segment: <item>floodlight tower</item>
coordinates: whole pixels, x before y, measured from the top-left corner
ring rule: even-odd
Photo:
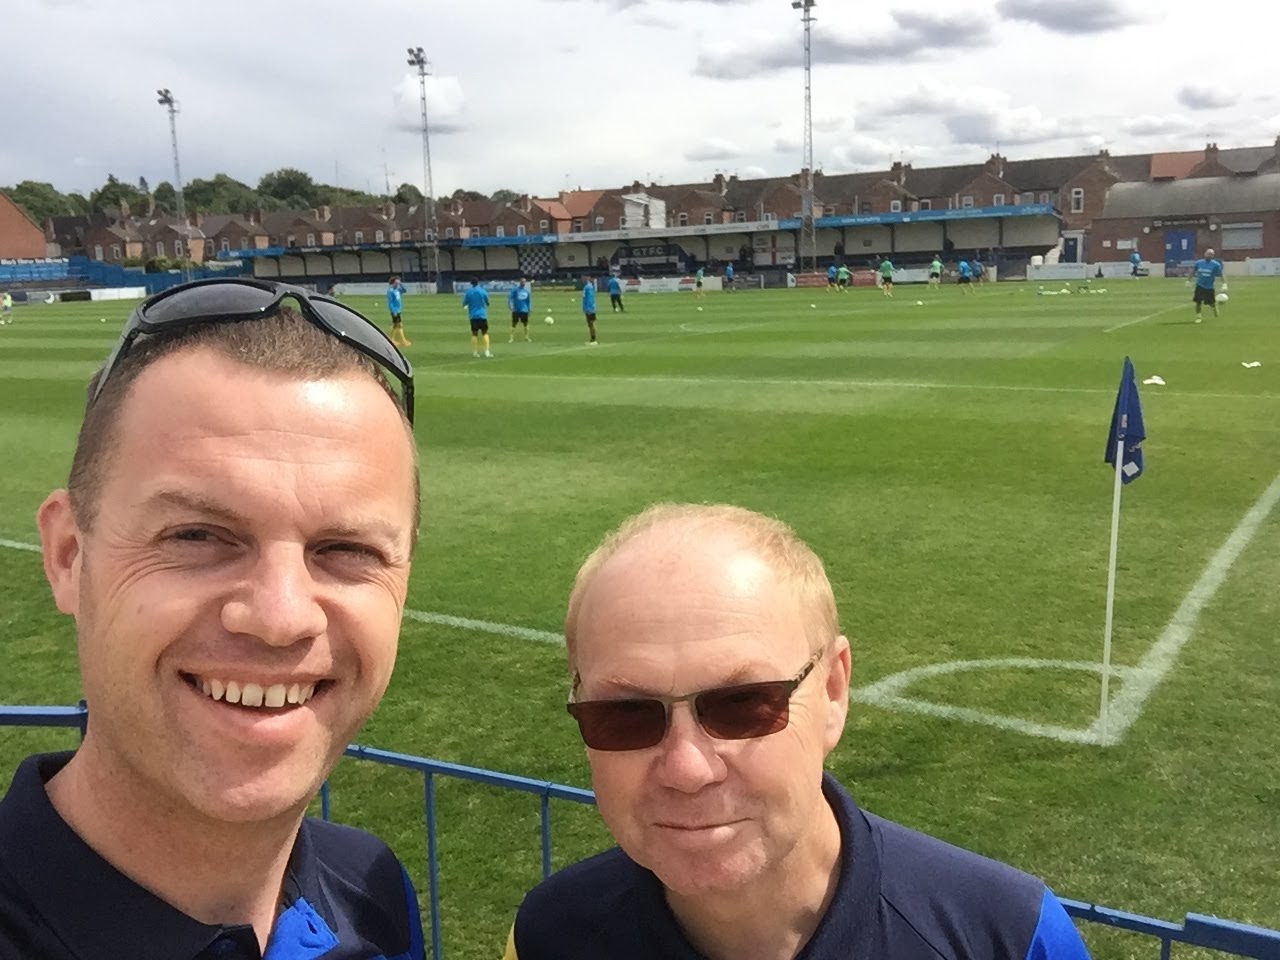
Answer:
[[[424,244],[430,243],[433,259],[433,271],[436,284],[440,282],[438,221],[436,213],[430,151],[429,123],[425,83],[426,78],[430,71],[430,62],[425,58],[424,49],[420,46],[415,48],[408,48],[408,65],[417,68],[420,84],[421,120],[423,151],[424,199]]]
[[[190,276],[188,265],[192,255],[190,230],[186,218],[184,194],[180,168],[179,152],[176,128],[177,103],[168,88],[157,89],[158,103],[167,108],[170,124],[174,171],[174,186],[176,195],[177,217],[181,224],[181,231],[185,238],[186,247],[185,256],[181,258],[183,279],[188,280]]]
[[[812,11],[817,0],[793,0],[791,8],[801,11],[804,28],[804,150],[802,181],[802,228],[800,266],[804,268],[804,251],[807,246],[810,270],[816,269],[816,240],[814,178],[814,160],[812,110],[812,65],[811,44],[812,24],[817,20]]]

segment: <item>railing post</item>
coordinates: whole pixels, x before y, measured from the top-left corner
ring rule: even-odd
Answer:
[[[551,876],[551,841],[550,818],[550,782],[546,788],[541,795],[541,832],[542,854],[542,870],[544,879]]]
[[[432,946],[434,960],[443,960],[442,936],[440,910],[438,853],[434,773],[428,772],[424,774],[429,869],[429,893],[431,912]]]

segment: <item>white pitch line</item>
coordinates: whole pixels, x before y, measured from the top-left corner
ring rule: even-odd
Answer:
[[[479,369],[463,371],[443,371],[437,375],[444,377],[510,378],[526,380],[541,380],[654,384],[757,386],[877,388],[889,389],[950,390],[1050,393],[1114,396],[1115,388],[1093,388],[1058,386],[969,384],[891,380],[744,378],[719,377],[633,376],[626,375],[489,372]],[[1243,394],[1161,390],[1159,395],[1174,397],[1252,401],[1280,399],[1280,393]]]
[[[1159,638],[1130,672],[1111,701],[1107,745],[1113,745],[1119,742],[1141,714],[1147,701],[1175,664],[1182,649],[1192,636],[1201,613],[1219,590],[1235,562],[1254,537],[1262,524],[1280,500],[1280,475],[1277,476],[1210,560],[1173,615]]]
[[[461,617],[440,613],[405,609],[404,614],[408,618],[425,623],[452,627],[554,644],[563,644],[563,636],[558,633],[513,625]]]
[[[404,616],[419,622],[463,629],[553,644],[563,643],[563,636],[558,633],[496,622],[460,617],[448,614],[405,608]],[[4,548],[28,552],[41,553],[41,547],[35,544],[0,538],[0,548]]]
[[[1104,329],[1102,333],[1110,333],[1127,327],[1156,317],[1180,308],[1185,305],[1180,303],[1147,315],[1112,326]]]

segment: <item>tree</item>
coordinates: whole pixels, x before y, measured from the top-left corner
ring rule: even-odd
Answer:
[[[147,214],[149,205],[148,197],[131,184],[121,183],[112,173],[104,184],[90,195],[90,205],[93,210],[111,214],[118,213],[122,203],[127,203],[131,214]]]
[[[513,190],[504,188],[495,191],[492,195],[490,199],[496,202],[504,204],[510,204],[520,199],[521,194]]]
[[[451,196],[452,199],[468,202],[483,201],[489,199],[485,194],[475,191],[458,188]]]
[[[138,190],[144,194],[150,194],[150,189],[145,176],[140,176],[138,182]]]
[[[156,187],[152,195],[156,212],[171,216],[176,215],[177,207],[177,198],[176,191],[173,185],[167,181],[161,181]],[[135,212],[144,214],[148,211],[145,209]]]
[[[3,189],[5,193],[18,205],[22,208],[33,221],[42,226],[47,218],[71,214],[78,212],[70,198],[64,196],[50,183],[27,180],[21,182],[12,188]]]
[[[397,203],[413,205],[421,204],[424,200],[422,192],[414,185],[406,182],[401,184],[398,188],[393,198]]]
[[[310,175],[294,168],[281,168],[262,177],[258,185],[258,192],[282,200],[301,200],[301,207],[314,207],[318,202],[317,188]]]

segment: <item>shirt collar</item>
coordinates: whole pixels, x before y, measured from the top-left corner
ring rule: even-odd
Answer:
[[[72,757],[71,752],[28,757],[19,767],[0,806],[0,863],[20,882],[40,916],[77,957],[129,957],[133,960],[178,960],[196,957],[221,936],[239,928],[205,924],[188,916],[120,872],[93,849],[61,818],[49,799],[45,786]],[[300,830],[286,873],[283,898],[288,905],[305,898],[321,916],[332,916],[318,877],[313,846],[306,827]]]

